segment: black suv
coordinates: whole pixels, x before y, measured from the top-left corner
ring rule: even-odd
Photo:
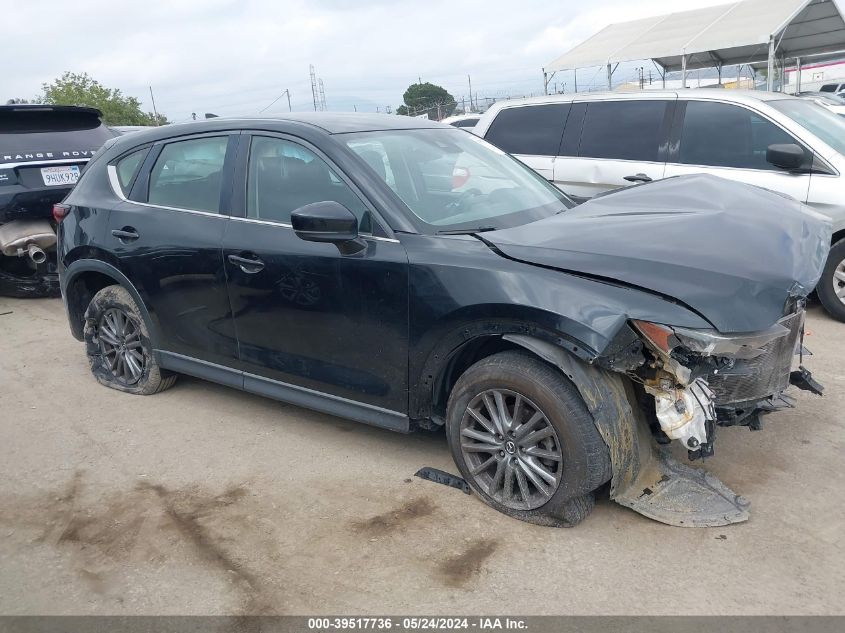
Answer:
[[[19,104],[0,106],[0,294],[21,297],[57,295],[59,290],[55,266],[55,250],[56,238],[51,208],[65,197],[77,181],[84,166],[103,143],[116,135],[102,123],[100,110],[85,107]]]
[[[760,416],[793,403],[784,393],[790,381],[812,391],[821,389],[804,368],[789,373],[802,336],[805,298],[821,274],[831,237],[829,221],[793,200],[756,188],[707,176],[680,177],[623,190],[575,207],[560,191],[513,158],[471,134],[439,124],[398,116],[313,114],[261,119],[219,119],[146,131],[106,142],[63,205],[57,206],[61,286],[73,335],[85,344],[93,375],[104,385],[134,394],[152,394],[171,386],[180,372],[396,431],[444,427],[459,472],[486,502],[511,516],[546,525],[574,525],[591,510],[594,491],[608,481],[611,498],[649,516],[677,525],[717,525],[746,519],[747,503],[718,482],[656,450],[654,441],[681,441],[693,459],[712,454],[717,425],[758,425]]]

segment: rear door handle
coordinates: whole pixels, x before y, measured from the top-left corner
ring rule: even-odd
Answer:
[[[264,262],[257,258],[249,258],[236,255],[228,255],[228,261],[233,264],[238,266],[244,273],[251,274],[257,273],[264,269],[265,265]]]
[[[653,179],[647,175],[643,173],[638,173],[636,174],[623,177],[624,180],[631,182],[641,182],[645,183],[648,182],[652,182]]]
[[[136,240],[140,237],[139,233],[132,227],[124,227],[123,229],[117,230],[112,230],[111,234],[122,242],[127,243]]]

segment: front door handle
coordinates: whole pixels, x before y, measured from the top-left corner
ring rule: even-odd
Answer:
[[[233,264],[238,266],[244,273],[253,274],[260,272],[265,266],[264,262],[252,255],[252,258],[237,256],[239,255],[228,255],[228,261]]]
[[[131,242],[137,240],[140,236],[138,232],[132,227],[125,227],[119,230],[116,229],[111,231],[111,234],[122,242],[125,243]]]
[[[636,174],[623,177],[624,180],[631,182],[640,182],[644,183],[648,182],[652,182],[653,179],[647,175],[643,173],[638,173]]]

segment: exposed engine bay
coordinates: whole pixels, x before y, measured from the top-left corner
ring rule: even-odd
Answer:
[[[783,393],[791,383],[820,395],[823,389],[802,365],[804,354],[809,353],[803,345],[804,331],[804,299],[767,331],[730,335],[707,331],[676,328],[637,321],[633,325],[644,338],[646,362],[628,374],[654,399],[653,411],[659,440],[678,440],[687,448],[690,460],[711,456],[714,452],[716,426],[747,426],[754,431],[762,428],[762,415],[794,406],[794,400]],[[791,370],[795,356],[799,357],[799,367],[794,374]]]

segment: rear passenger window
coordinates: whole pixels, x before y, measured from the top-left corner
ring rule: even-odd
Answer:
[[[768,120],[746,108],[723,103],[700,101],[688,101],[680,141],[679,160],[683,164],[730,167],[752,169],[777,169],[766,161],[766,150],[770,144],[798,143],[793,137]]]
[[[658,158],[661,135],[667,103],[663,101],[617,101],[615,102],[595,102],[588,105],[581,135],[579,156],[584,157],[656,162]]]
[[[485,139],[508,153],[525,155],[556,156],[558,152],[566,120],[570,107],[569,103],[505,108],[498,113],[485,135]]]
[[[155,205],[219,213],[222,172],[228,141],[228,136],[195,139],[170,143],[164,146],[151,171],[149,189],[148,202]]]
[[[292,212],[305,205],[317,202],[332,201],[342,204],[359,218],[360,231],[371,232],[371,218],[368,210],[356,193],[333,171],[325,161],[308,149],[300,145],[286,140],[267,137],[253,137],[250,153],[248,175],[247,216],[253,218],[289,223]]]
[[[147,147],[129,154],[118,161],[116,165],[116,169],[119,183],[124,195],[128,195],[132,183],[141,166],[142,163],[148,152],[149,148]]]

